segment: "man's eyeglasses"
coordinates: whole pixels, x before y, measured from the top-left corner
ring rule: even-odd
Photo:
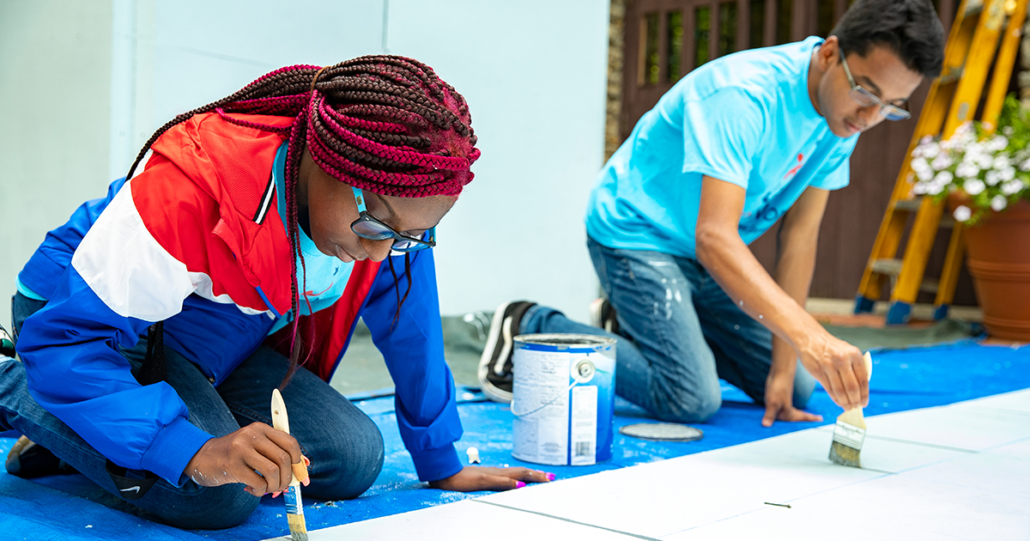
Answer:
[[[856,84],[850,72],[843,49],[839,49],[843,68],[851,87],[849,94],[852,99],[864,107],[879,106],[879,114],[887,120],[896,121],[910,118],[911,114],[907,111],[901,108],[891,104],[885,103],[878,97],[867,90]]]
[[[379,241],[393,238],[392,250],[399,252],[410,252],[435,247],[435,227],[427,232],[427,241],[399,233],[389,226],[373,217],[367,211],[362,190],[352,186],[352,187],[360,217],[351,224],[352,231],[360,237],[370,240]]]

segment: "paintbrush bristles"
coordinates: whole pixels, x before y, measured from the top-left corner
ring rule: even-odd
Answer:
[[[308,536],[305,521],[302,515],[298,515],[288,514],[288,519],[289,527],[293,541],[308,541]]]
[[[852,467],[861,468],[860,459],[860,449],[856,449],[841,443],[834,441],[831,446],[829,458],[835,464]]]
[[[862,408],[854,408],[846,411],[838,417],[830,452],[829,457],[832,462],[841,465],[860,468],[860,454],[865,435],[866,425],[863,415]]]

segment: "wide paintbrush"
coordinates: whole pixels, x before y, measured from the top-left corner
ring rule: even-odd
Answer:
[[[292,465],[293,471],[292,480],[283,494],[285,499],[289,527],[293,541],[309,541],[304,517],[300,487],[300,480],[308,477],[307,469],[303,461]],[[284,401],[278,389],[274,389],[272,395],[271,406],[273,425],[275,429],[281,430],[289,434],[289,422]]]
[[[842,465],[856,467],[861,467],[860,454],[866,432],[866,426],[862,408],[858,407],[846,411],[838,417],[835,429],[829,457],[832,462]],[[870,353],[866,352],[864,356],[867,377],[871,378],[872,364]]]

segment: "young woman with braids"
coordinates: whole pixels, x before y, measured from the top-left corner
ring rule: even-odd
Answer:
[[[381,435],[370,419],[328,385],[358,318],[363,317],[395,380],[398,427],[421,480],[448,491],[505,490],[550,477],[534,470],[463,467],[453,447],[461,434],[452,378],[444,359],[432,250],[435,227],[473,176],[469,167],[479,156],[465,99],[426,66],[407,58],[374,55],[327,67],[293,66],[267,74],[235,94],[175,118],[152,135],[125,178],[114,182],[105,198],[87,202],[46,239],[21,272],[12,310],[20,363],[0,356],[0,430],[16,430],[27,436],[7,460],[8,471],[24,477],[54,472],[60,459],[95,482],[169,524],[192,528],[224,528],[240,523],[253,511],[262,495],[282,491],[290,481],[291,463],[311,459],[305,495],[320,499],[354,498],[373,484],[385,458]],[[291,436],[270,428],[269,400],[274,387],[281,387],[290,410]]]

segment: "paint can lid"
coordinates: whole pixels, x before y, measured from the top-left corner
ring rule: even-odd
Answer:
[[[673,441],[686,442],[700,440],[703,436],[703,431],[686,425],[673,423],[638,423],[620,427],[619,432],[624,435],[648,440],[659,441]]]

